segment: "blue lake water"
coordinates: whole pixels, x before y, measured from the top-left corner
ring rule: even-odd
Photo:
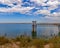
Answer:
[[[18,24],[12,23],[9,24],[5,23],[6,24],[1,23],[0,26],[0,36],[4,36],[6,33],[7,37],[14,37],[18,36],[23,35],[31,36],[32,28],[32,24],[22,24],[16,23]],[[58,26],[52,25],[37,25],[37,36],[39,37],[45,35],[46,36],[50,36],[51,34],[54,35],[54,34],[57,35],[59,31],[58,28]]]

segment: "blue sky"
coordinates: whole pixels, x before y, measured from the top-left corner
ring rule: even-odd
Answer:
[[[0,23],[20,23],[27,22],[28,23],[33,21],[34,20],[35,20],[40,23],[41,22],[55,22],[56,24],[56,22],[60,23],[60,0],[0,0]]]

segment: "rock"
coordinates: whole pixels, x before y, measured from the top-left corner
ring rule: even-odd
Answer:
[[[38,48],[35,46],[31,46],[31,48]]]
[[[50,45],[48,44],[43,47],[45,48],[50,48]]]

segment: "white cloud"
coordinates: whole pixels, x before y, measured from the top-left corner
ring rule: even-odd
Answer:
[[[14,7],[6,9],[8,8],[0,8],[0,12],[19,12],[23,14],[27,13],[32,9],[35,7],[22,7],[16,6]],[[2,11],[2,9],[3,9],[3,10]]]
[[[46,16],[50,17],[60,17],[60,12],[55,12],[54,13],[50,13],[50,14]]]
[[[23,14],[27,13],[32,9],[35,7],[23,7],[21,6],[22,2],[22,0],[0,0],[0,3],[5,4],[12,6],[12,8],[0,8],[0,12],[19,12]],[[17,3],[17,5],[13,5],[13,3]],[[2,11],[2,9],[3,9],[3,10]]]
[[[59,4],[60,6],[60,1],[58,0],[49,0],[47,1],[49,2],[45,3],[47,0],[31,0],[29,1],[33,2],[39,6],[49,6],[48,10],[52,10],[57,8],[58,6]]]
[[[50,15],[51,16],[60,16],[60,12],[55,12]]]
[[[8,6],[12,6],[12,8],[0,8],[0,12],[19,12],[23,14],[28,13],[29,15],[30,9],[31,11],[34,7],[36,9],[35,5],[30,7],[22,7],[21,5],[26,3],[28,2],[22,3],[22,0],[0,0],[0,3],[10,5]],[[59,7],[57,6],[60,5],[60,4],[59,0],[49,0],[47,1],[49,2],[45,3],[47,0],[31,0],[29,1],[33,2],[39,6],[50,6],[47,8],[48,7],[43,7],[43,10],[38,9],[35,13],[34,11],[32,14],[34,13],[36,15],[37,14],[41,14],[54,16],[58,16],[57,13],[55,13],[51,15],[50,11],[55,9]],[[13,3],[17,3],[17,5],[13,5]],[[39,8],[38,6],[37,8]],[[59,15],[60,15],[60,14],[59,13]]]
[[[53,0],[51,0],[47,2],[47,6],[51,6],[47,9],[50,10],[52,10],[58,8],[58,6],[60,3],[58,0],[53,1],[55,0],[51,1]]]
[[[56,5],[60,4],[60,2],[57,0],[55,1],[49,1],[48,0],[47,5]]]
[[[53,16],[55,19],[57,16],[57,19],[59,15],[60,17],[60,12],[58,13],[59,12],[50,13],[52,9],[53,11],[54,9],[58,8],[58,5],[60,5],[60,0],[50,0],[46,3],[44,3],[48,0],[31,0],[31,2],[35,2],[37,5],[44,6],[50,6],[47,8],[48,7],[43,7],[43,10],[36,10],[38,11],[34,12],[34,15],[43,14],[44,15],[48,15],[45,17],[52,18],[49,16]]]
[[[56,22],[60,22],[60,12],[55,12],[51,14],[44,17],[49,19],[51,20],[56,20],[54,21]],[[53,21],[51,21],[51,22],[52,22]]]
[[[13,6],[13,3],[16,3],[21,5],[22,4],[22,0],[0,0],[0,3],[5,4],[12,6]]]
[[[42,5],[40,6],[45,6],[47,4],[43,2],[46,2],[48,0],[31,0],[29,1],[33,2],[39,6]]]
[[[48,1],[46,0],[31,0],[29,1],[34,2],[38,4]]]
[[[50,11],[46,10],[39,10],[37,11],[33,14],[37,14],[38,16],[38,14],[49,15],[50,13]]]

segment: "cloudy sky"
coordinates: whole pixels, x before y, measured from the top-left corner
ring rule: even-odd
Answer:
[[[0,0],[0,23],[6,23],[19,22],[17,23],[26,22],[31,22],[32,20],[36,20],[38,22],[59,22],[60,24],[60,0]]]

